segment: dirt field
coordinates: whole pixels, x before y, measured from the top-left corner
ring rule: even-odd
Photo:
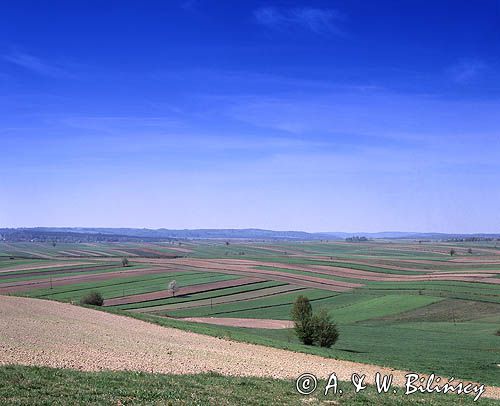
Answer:
[[[394,375],[394,385],[403,386],[405,372],[371,365],[342,361],[255,345],[236,342],[158,326],[133,319],[62,303],[25,298],[0,296],[0,364],[38,365],[85,370],[130,370],[150,372],[183,374],[215,371],[226,375],[253,376],[293,379],[305,372],[313,372],[319,377],[325,378],[334,371],[341,380],[349,380],[352,373],[366,374],[370,383],[376,371]],[[488,387],[484,396],[500,399],[500,387]]]
[[[262,319],[254,319],[248,318],[244,319],[240,318],[228,318],[206,317],[194,317],[190,318],[184,318],[185,321],[204,323],[218,325],[238,327],[254,328],[271,329],[284,329],[293,327],[293,322],[289,321],[282,320]]]

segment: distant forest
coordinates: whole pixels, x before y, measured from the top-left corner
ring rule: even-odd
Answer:
[[[258,229],[187,229],[183,230],[122,228],[77,228],[37,227],[35,228],[0,228],[0,241],[21,242],[51,242],[55,241],[64,242],[143,242],[208,239],[224,239],[286,241],[317,241],[344,240],[350,242],[365,242],[372,239],[407,239],[424,241],[428,240],[458,242],[491,241],[500,240],[500,234],[453,234],[431,233],[393,232],[365,233],[354,233],[334,232],[312,233],[300,231],[278,231]]]

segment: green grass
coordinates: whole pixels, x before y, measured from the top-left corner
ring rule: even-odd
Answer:
[[[481,398],[479,403],[474,403],[471,397],[460,396],[451,394],[420,394],[404,395],[404,389],[398,388],[396,393],[378,395],[373,387],[369,387],[365,390],[356,394],[350,383],[340,382],[339,387],[344,393],[323,395],[324,381],[319,381],[316,393],[307,397],[296,393],[294,381],[265,378],[241,377],[228,377],[213,373],[193,375],[170,375],[128,372],[85,372],[47,368],[16,366],[1,366],[0,371],[0,402],[4,405],[176,405],[215,405],[219,406],[262,405],[327,405],[333,403],[343,405],[364,405],[368,404],[387,405],[470,405],[474,404],[491,405],[498,403],[486,398]]]
[[[500,303],[500,285],[481,283],[473,283],[450,281],[430,281],[408,282],[379,282],[367,281],[366,286],[359,289],[376,294],[386,295],[393,294],[404,294],[408,295],[421,294],[451,298]]]
[[[0,259],[0,269],[12,267],[22,265],[29,265],[34,264],[39,265],[43,265],[47,263],[51,263],[53,261],[47,260],[40,260],[18,259],[10,259],[8,257]]]
[[[331,315],[338,323],[350,323],[382,317],[399,313],[429,305],[443,299],[433,297],[423,296],[393,295],[388,295],[380,297],[372,298],[338,309],[329,310]]]

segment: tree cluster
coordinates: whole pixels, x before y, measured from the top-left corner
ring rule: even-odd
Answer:
[[[368,238],[364,236],[352,236],[354,237],[349,237],[344,240],[347,242],[364,242],[368,241]]]
[[[294,322],[295,331],[301,342],[307,345],[318,345],[322,347],[330,347],[338,340],[338,333],[336,324],[331,321],[330,317],[325,309],[321,309],[318,313],[314,314],[310,303],[307,297],[301,295],[296,300],[292,309],[292,319]]]

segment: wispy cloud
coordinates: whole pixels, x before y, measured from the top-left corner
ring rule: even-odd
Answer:
[[[324,33],[335,33],[340,34],[341,32],[335,23],[342,19],[342,15],[337,11],[332,9],[327,9],[306,7],[289,9],[273,7],[262,7],[254,10],[254,17],[258,23],[272,29],[288,29],[295,26],[304,29],[309,30],[317,34]]]
[[[68,76],[68,72],[61,68],[55,65],[48,63],[41,59],[32,55],[25,53],[18,52],[14,52],[14,53],[3,55],[3,59],[11,63],[33,72],[44,76],[57,77]]]
[[[192,11],[196,10],[200,3],[200,0],[183,0],[182,2],[181,0],[180,7],[183,9],[187,11]]]
[[[467,83],[477,78],[487,67],[486,63],[480,60],[466,60],[464,59],[449,68],[448,72],[452,80],[458,83]]]

